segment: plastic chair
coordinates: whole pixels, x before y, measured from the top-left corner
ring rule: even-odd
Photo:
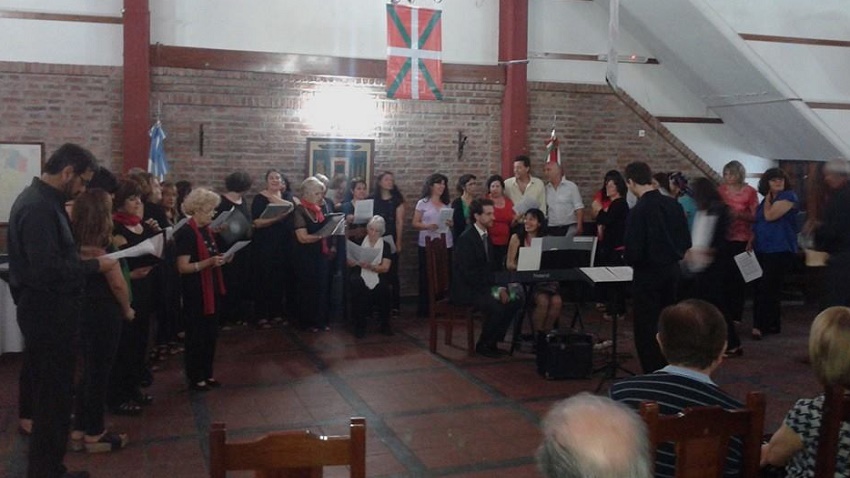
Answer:
[[[762,392],[750,392],[747,396],[745,409],[725,410],[720,407],[698,407],[688,408],[678,415],[661,416],[656,402],[645,402],[641,404],[640,413],[648,428],[651,448],[654,455],[658,445],[667,442],[673,442],[676,455],[676,465],[675,476],[679,478],[723,478],[730,437],[737,436],[741,438],[743,443],[741,469],[741,476],[746,478],[759,476],[759,464],[765,412],[765,398]]]
[[[365,478],[366,427],[364,418],[353,417],[350,424],[351,436],[319,436],[307,431],[274,432],[254,440],[242,442],[227,442],[225,423],[214,423],[210,432],[210,478],[225,478],[228,470],[255,470],[255,478],[322,478],[324,466],[349,465],[351,478]]]

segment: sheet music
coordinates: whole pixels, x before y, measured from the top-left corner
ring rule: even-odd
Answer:
[[[290,212],[294,209],[294,204],[288,201],[284,200],[280,203],[269,203],[259,217],[259,219],[274,219],[284,215]]]
[[[718,217],[715,215],[708,214],[703,211],[698,211],[694,218],[692,233],[692,247],[699,248],[710,248],[711,246]]]
[[[218,215],[211,223],[209,227],[216,229],[223,225],[231,216],[235,209],[233,206],[231,209],[223,212]]]
[[[439,226],[438,231],[441,232],[448,232],[449,228],[447,223],[452,219],[453,213],[453,209],[449,207],[445,207],[440,209],[439,213],[438,226]]]
[[[346,241],[346,249],[347,259],[355,262],[359,264],[364,262],[369,263],[373,263],[376,258],[381,254],[381,250],[376,248],[367,247],[363,247],[351,241]]]
[[[516,214],[524,215],[528,210],[533,209],[539,209],[540,205],[538,201],[528,196],[523,196],[518,202],[514,204],[514,210]]]
[[[153,255],[161,259],[163,252],[164,238],[164,234],[157,234],[157,235],[146,240],[134,246],[105,255],[107,257],[114,259],[138,257],[149,255]]]
[[[187,223],[191,216],[187,216],[182,219],[173,226],[170,226],[165,229],[166,235],[166,240],[168,241],[172,239],[175,233]]]
[[[633,281],[633,268],[626,266],[620,266],[618,267],[583,267],[579,270],[583,273],[595,283],[628,282]]]
[[[517,264],[517,271],[536,271],[540,270],[542,251],[541,247],[534,247],[533,245],[530,247],[523,247],[519,248],[519,252]]]
[[[762,269],[753,251],[746,251],[734,256],[734,259],[745,282],[748,283],[754,280],[762,277],[763,273]]]
[[[344,234],[344,215],[342,214],[335,213],[326,215],[326,224],[315,234],[321,237],[326,237],[334,235],[340,235]]]
[[[366,224],[374,215],[374,199],[366,199],[364,200],[359,200],[354,203],[354,215],[353,224]]]
[[[231,246],[224,254],[225,259],[228,259],[236,254],[240,250],[247,246],[252,241],[248,240],[243,241],[238,241]]]

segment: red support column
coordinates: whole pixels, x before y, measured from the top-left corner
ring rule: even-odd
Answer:
[[[150,102],[151,88],[150,65],[150,21],[149,0],[124,0],[123,27],[124,52],[123,71],[124,75],[123,90],[123,172],[137,166],[147,170],[147,166],[150,142],[148,131],[150,127]]]
[[[516,155],[528,153],[527,139],[528,113],[527,66],[528,46],[528,0],[500,0],[499,11],[499,60],[506,66],[506,82],[502,106],[502,176],[507,177],[513,176],[513,159]]]

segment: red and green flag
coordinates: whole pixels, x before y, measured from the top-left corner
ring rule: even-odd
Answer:
[[[405,99],[442,100],[441,23],[441,11],[422,8],[387,4],[387,15],[388,47],[386,82],[388,98]]]

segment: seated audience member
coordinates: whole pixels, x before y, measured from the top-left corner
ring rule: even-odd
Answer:
[[[661,313],[657,338],[661,351],[670,364],[653,373],[624,379],[614,384],[609,393],[612,398],[637,410],[643,401],[654,401],[658,403],[661,413],[667,415],[676,414],[689,407],[719,406],[725,409],[743,408],[743,404],[719,388],[710,377],[722,362],[726,344],[727,331],[726,322],[721,312],[714,306],[704,301],[691,299],[666,307]],[[658,446],[655,468],[655,477],[673,477],[675,473],[675,454],[671,443]],[[742,447],[741,439],[733,438],[727,458],[725,476],[738,476],[740,471]]]
[[[506,287],[491,287],[492,273],[499,269],[487,231],[494,221],[494,211],[493,202],[488,199],[475,199],[470,206],[470,217],[473,224],[457,240],[456,249],[453,259],[453,272],[451,284],[451,301],[456,304],[465,305],[473,305],[484,313],[485,319],[475,350],[478,354],[488,357],[495,358],[507,353],[497,348],[497,343],[502,340],[516,312],[521,306],[520,301],[511,301]]]
[[[782,425],[773,435],[769,443],[762,448],[761,465],[785,466],[787,477],[792,478],[813,476],[816,463],[819,431],[825,395],[821,394],[814,399],[799,399],[788,413]],[[812,325],[809,340],[809,354],[812,367],[820,383],[824,385],[841,385],[846,389],[850,388],[850,307],[834,306],[824,310],[815,319]],[[850,477],[850,462],[847,458],[850,454],[850,424],[846,423],[841,424],[837,465],[835,477]]]
[[[196,188],[188,195],[183,204],[184,213],[192,217],[185,226],[175,233],[177,268],[182,277],[183,307],[186,331],[185,346],[185,370],[190,390],[198,392],[208,391],[221,385],[214,377],[213,368],[218,332],[218,323],[221,310],[222,298],[227,292],[221,268],[227,261],[218,249],[209,225],[221,199],[219,195],[205,188]]]
[[[356,262],[348,259],[348,265],[352,270],[350,277],[352,290],[351,294],[354,311],[354,317],[355,337],[362,338],[365,334],[367,320],[371,315],[373,309],[377,308],[379,314],[381,333],[385,335],[392,335],[389,320],[391,303],[386,276],[391,267],[390,248],[382,238],[386,227],[384,219],[380,216],[373,216],[367,225],[366,230],[367,235],[363,238],[361,246],[365,248],[379,250],[373,262]]]
[[[559,282],[554,281],[537,283],[531,290],[535,306],[533,314],[533,324],[534,332],[547,332],[553,329],[561,313],[563,304],[559,291]],[[539,209],[530,209],[524,216],[523,229],[517,234],[512,235],[509,245],[507,260],[507,269],[511,271],[517,270],[518,256],[520,247],[530,247],[533,238],[544,236],[546,223],[543,212]]]
[[[647,478],[652,477],[648,437],[644,423],[636,413],[623,405],[604,397],[582,393],[556,403],[543,421],[543,442],[537,452],[537,463],[542,474],[548,478],[574,478],[595,477],[618,478]]]

